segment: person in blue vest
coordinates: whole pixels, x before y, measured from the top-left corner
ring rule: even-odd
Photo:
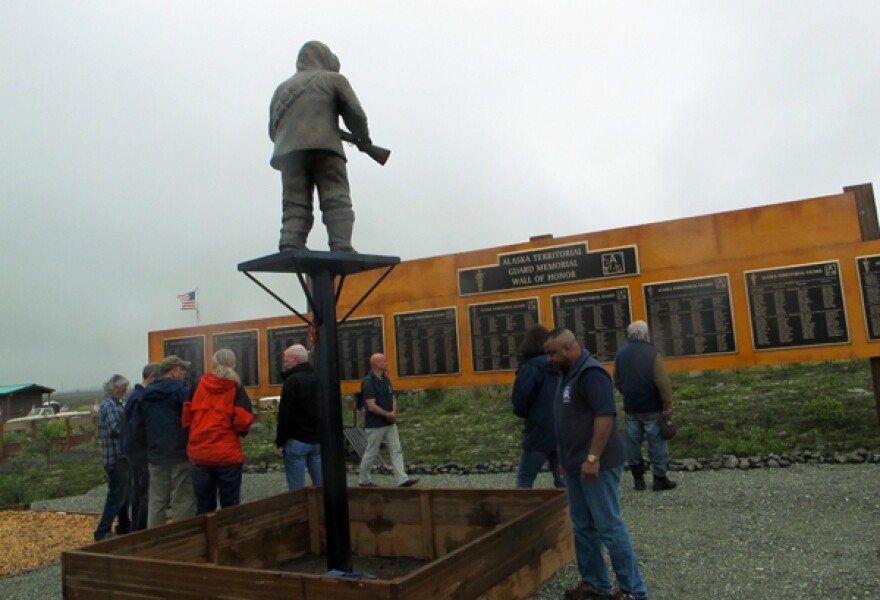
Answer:
[[[661,436],[660,425],[661,417],[672,415],[672,398],[671,383],[665,370],[661,353],[650,342],[647,322],[638,320],[631,323],[627,329],[628,342],[617,351],[615,358],[614,377],[615,387],[623,394],[626,429],[626,444],[629,468],[634,478],[634,488],[640,491],[646,488],[644,477],[645,470],[641,447],[644,440],[647,436],[649,458],[653,478],[652,491],[672,490],[678,485],[667,477],[669,460],[668,442]]]
[[[532,488],[537,474],[546,462],[549,466],[555,488],[565,487],[559,471],[555,425],[553,419],[553,402],[560,375],[552,366],[544,353],[543,345],[549,331],[542,325],[536,325],[526,331],[517,351],[519,364],[512,390],[511,399],[514,413],[523,419],[522,447],[516,479],[516,488]]]
[[[602,549],[608,552],[619,588],[613,598],[623,600],[642,600],[647,598],[647,588],[641,577],[631,539],[620,510],[619,487],[625,459],[623,440],[617,432],[617,411],[611,377],[601,364],[580,346],[570,330],[560,327],[551,331],[544,345],[545,352],[552,365],[561,371],[562,378],[555,400],[555,415],[561,467],[565,475],[570,517],[572,521],[576,556],[581,583],[566,592],[564,597],[569,600],[612,597],[613,586],[608,574]]]
[[[367,447],[360,463],[358,483],[362,487],[375,487],[371,480],[371,468],[380,450],[380,445],[384,441],[390,451],[393,473],[398,487],[410,487],[418,483],[418,479],[408,477],[405,470],[403,455],[396,423],[398,414],[397,402],[391,382],[387,375],[387,359],[381,352],[370,357],[370,373],[362,380],[361,392],[365,410],[364,424],[367,441]]]

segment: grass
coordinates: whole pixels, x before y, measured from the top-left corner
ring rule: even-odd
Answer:
[[[674,407],[680,433],[669,444],[673,458],[707,458],[714,455],[732,454],[742,456],[791,453],[805,450],[829,452],[863,449],[880,452],[880,432],[868,360],[858,360],[673,375]],[[513,414],[509,399],[510,385],[463,389],[425,390],[418,393],[399,392],[400,432],[406,463],[438,464],[449,462],[468,464],[490,461],[517,461],[519,452],[522,421]],[[53,454],[47,466],[45,459],[33,454],[0,462],[0,505],[25,503],[40,499],[79,494],[104,481],[97,444],[66,454]],[[274,464],[274,419],[264,413],[243,442],[247,462]],[[77,401],[90,405],[99,392],[79,392]],[[346,423],[350,423],[350,398],[343,399]],[[63,393],[54,398],[71,405]]]

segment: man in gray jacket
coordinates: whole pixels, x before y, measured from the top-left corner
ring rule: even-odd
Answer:
[[[339,116],[359,143],[371,143],[365,114],[347,79],[339,73],[340,64],[338,59],[324,43],[309,40],[301,49],[298,56],[296,74],[277,87],[270,105],[269,137],[275,143],[270,165],[281,171],[283,188],[283,208],[280,250],[304,248],[313,223],[313,191],[317,188],[324,223],[328,231],[330,251],[354,252],[351,242],[354,215],[351,204],[345,157],[339,131]]]

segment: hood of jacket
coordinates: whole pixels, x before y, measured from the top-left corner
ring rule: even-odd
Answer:
[[[309,41],[304,44],[299,52],[296,65],[297,71],[301,72],[306,71],[320,70],[340,72],[340,64],[339,60],[333,52],[323,43],[319,41]]]
[[[169,395],[178,392],[181,388],[186,387],[184,383],[171,377],[161,377],[145,388],[141,401],[152,402],[164,400]]]

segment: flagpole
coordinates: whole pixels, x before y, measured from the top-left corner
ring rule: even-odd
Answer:
[[[197,325],[200,325],[199,302],[200,297],[198,293],[198,287],[196,287],[195,290],[195,307],[197,319]]]

